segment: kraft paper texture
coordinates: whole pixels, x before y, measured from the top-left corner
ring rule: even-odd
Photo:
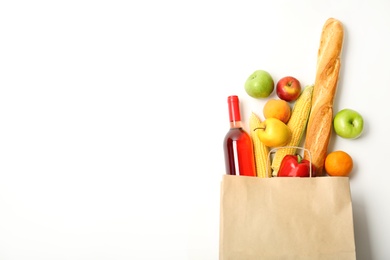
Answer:
[[[324,259],[356,259],[355,243],[353,225],[352,203],[348,177],[327,177],[307,178],[285,177],[263,178],[223,175],[221,186],[220,215],[220,260],[297,259],[303,260]]]

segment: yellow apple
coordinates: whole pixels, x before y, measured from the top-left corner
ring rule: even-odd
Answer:
[[[292,133],[289,127],[285,123],[280,120],[276,118],[267,118],[261,123],[260,127],[256,128],[255,130],[261,142],[265,145],[269,147],[277,147],[286,145],[290,141]]]

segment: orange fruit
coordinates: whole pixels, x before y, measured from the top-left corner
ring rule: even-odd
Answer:
[[[284,123],[286,124],[290,118],[291,114],[291,109],[289,104],[287,101],[279,99],[269,99],[265,104],[263,108],[263,113],[266,119],[271,118],[275,118],[280,120]]]
[[[331,176],[349,176],[353,168],[353,160],[351,156],[347,153],[343,151],[340,150],[329,153],[326,157],[325,160],[325,171]]]

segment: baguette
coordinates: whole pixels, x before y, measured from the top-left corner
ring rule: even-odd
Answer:
[[[312,100],[312,105],[307,127],[306,137],[304,147],[310,151],[310,156],[305,150],[304,158],[309,160],[311,155],[311,160],[317,171],[317,176],[323,176],[323,172],[324,164],[332,131],[333,111],[333,104],[338,82],[340,67],[340,58],[342,49],[344,34],[343,26],[341,22],[333,18],[329,18],[323,26],[317,58],[316,74]]]

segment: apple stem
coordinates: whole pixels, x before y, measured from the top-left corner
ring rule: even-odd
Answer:
[[[260,130],[264,130],[266,128],[262,127],[256,127],[258,128],[254,128],[253,131]]]

